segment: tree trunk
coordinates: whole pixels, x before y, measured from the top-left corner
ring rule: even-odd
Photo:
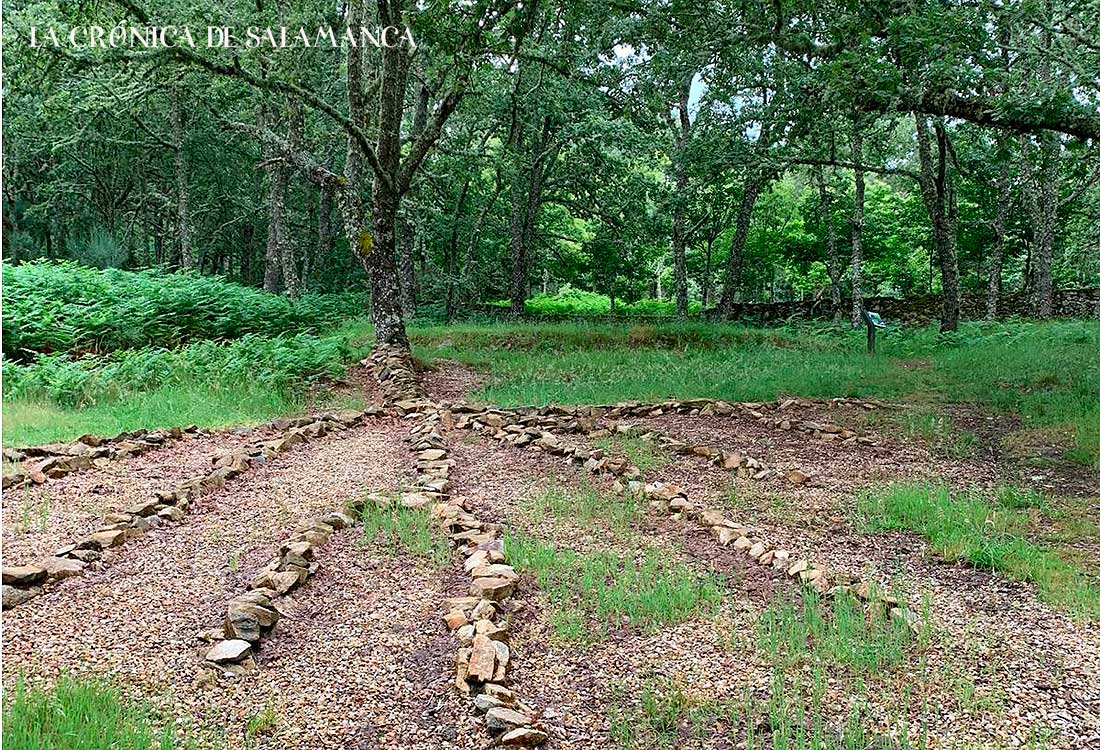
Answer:
[[[1040,147],[1039,152],[1040,164],[1036,194],[1037,199],[1033,204],[1033,229],[1035,249],[1033,258],[1035,313],[1038,318],[1047,319],[1053,315],[1053,290],[1052,267],[1058,210],[1058,163],[1060,155],[1060,143],[1056,134],[1046,132],[1040,136]]]
[[[197,261],[192,241],[189,193],[189,182],[188,167],[184,150],[186,135],[178,85],[171,85],[170,90],[170,117],[172,133],[174,164],[177,192],[177,218],[180,253],[180,264],[183,269],[194,269]]]
[[[269,168],[268,221],[268,235],[265,256],[264,289],[271,293],[278,293],[284,279],[285,210],[289,171],[282,163],[276,163]]]
[[[949,157],[946,131],[941,119],[934,123],[937,146],[937,159],[933,162],[927,122],[923,115],[916,115],[916,126],[920,172],[920,184],[923,199],[932,221],[934,246],[940,271],[943,294],[943,306],[941,316],[941,332],[957,330],[959,319],[959,277],[957,255],[957,201],[948,166]]]
[[[862,158],[863,137],[860,123],[856,122],[853,129],[852,144],[852,157],[855,165],[854,174],[855,185],[852,221],[851,252],[851,285],[852,303],[851,320],[853,327],[859,327],[863,310],[862,271],[862,234],[864,217],[865,179]]]
[[[677,320],[682,321],[686,320],[688,300],[687,288],[686,251],[686,242],[683,211],[682,206],[677,205],[674,214],[672,242],[673,247],[676,313]]]
[[[841,297],[840,282],[841,270],[836,241],[835,230],[831,220],[831,195],[828,189],[822,169],[817,166],[815,173],[819,188],[820,215],[825,234],[827,254],[827,271],[830,281],[830,300],[832,305],[834,322],[838,320],[841,314]]]
[[[742,198],[737,219],[735,233],[732,241],[724,275],[723,289],[719,304],[719,314],[721,318],[727,318],[731,316],[736,294],[739,287],[743,261],[743,253],[754,208],[763,186],[763,180],[758,176],[750,173],[745,179]]]
[[[406,318],[415,317],[416,307],[415,243],[416,239],[414,223],[406,216],[402,216],[400,223],[398,260],[401,289],[401,301],[402,309]]]
[[[1011,186],[1010,159],[1007,153],[1002,152],[995,186],[998,205],[993,224],[993,245],[990,257],[986,317],[990,320],[997,320],[999,303],[1002,290],[1002,271],[1007,219],[1011,204]]]
[[[679,131],[675,149],[673,166],[676,190],[672,240],[674,261],[674,271],[677,319],[683,321],[687,319],[688,302],[686,248],[687,239],[686,235],[684,211],[684,202],[687,198],[689,180],[685,164],[686,150],[691,138],[691,126],[688,106],[692,76],[688,76],[680,88],[677,107]]]
[[[519,317],[524,315],[527,286],[526,210],[527,204],[525,183],[521,178],[523,173],[522,169],[515,174],[512,195],[512,212],[509,232],[512,263],[512,271],[510,289],[511,315]]]
[[[712,262],[713,246],[715,239],[713,236],[707,238],[705,254],[705,267],[702,288],[702,305],[704,310],[708,307],[710,303],[712,280]]]

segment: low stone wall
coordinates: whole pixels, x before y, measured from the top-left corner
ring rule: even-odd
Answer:
[[[827,298],[797,301],[735,303],[729,320],[761,324],[774,324],[793,319],[812,320],[830,320],[833,316],[832,306]],[[864,297],[864,308],[878,312],[886,321],[910,324],[925,324],[939,320],[942,304],[941,295],[928,294],[905,297]],[[1053,297],[1053,316],[1057,318],[1100,318],[1100,288],[1055,290]],[[674,321],[673,316],[639,315],[581,315],[564,314],[528,316],[531,320],[619,323],[657,323]],[[1036,310],[1032,294],[1013,293],[1002,295],[998,307],[999,319],[1024,318],[1033,317]],[[986,298],[984,293],[963,294],[960,299],[960,314],[963,320],[982,320],[986,318]],[[480,306],[473,309],[480,314],[504,319],[512,317],[508,309],[491,306]],[[710,308],[695,319],[718,320],[717,308]],[[852,306],[851,297],[841,301],[842,318],[846,319]]]
[[[72,441],[16,448],[3,448],[3,457],[5,461],[22,463],[22,470],[3,476],[3,490],[14,489],[31,484],[42,484],[48,480],[62,477],[70,473],[97,467],[102,468],[110,461],[141,455],[146,452],[160,448],[186,434],[201,434],[201,430],[195,426],[183,428],[178,427],[152,431],[143,430],[121,432],[115,437],[84,435]]]
[[[476,518],[463,498],[451,497],[450,469],[452,462],[443,432],[456,424],[456,415],[475,410],[471,407],[443,405],[430,400],[417,380],[410,354],[401,348],[379,346],[365,362],[378,380],[388,405],[411,422],[407,441],[416,458],[415,484],[396,501],[377,497],[375,502],[396,502],[405,507],[427,511],[450,540],[454,548],[464,557],[463,569],[469,580],[468,595],[447,599],[442,619],[457,641],[454,684],[458,692],[471,698],[474,710],[483,716],[486,728],[498,743],[505,746],[537,746],[549,739],[540,722],[539,711],[524,702],[509,685],[513,661],[507,617],[509,601],[521,581],[518,572],[507,562],[502,527]]]

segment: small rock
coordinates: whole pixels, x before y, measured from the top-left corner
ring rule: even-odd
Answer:
[[[489,710],[486,714],[486,724],[490,731],[510,731],[519,727],[524,727],[531,723],[531,719],[527,716],[512,709],[504,707],[497,707]]]
[[[86,564],[80,560],[64,557],[51,556],[43,559],[40,563],[42,567],[46,570],[48,576],[53,579],[62,579],[82,574]]]
[[[34,565],[26,565],[24,566],[3,566],[2,571],[2,583],[6,584],[26,587],[44,581],[48,575],[46,569],[40,566]]]
[[[41,587],[23,588],[17,588],[7,584],[3,584],[2,589],[2,608],[5,610],[19,605],[41,593]]]
[[[529,727],[519,727],[504,734],[500,740],[502,745],[509,746],[536,746],[546,742],[548,736],[544,731]]]
[[[476,635],[473,640],[470,655],[468,670],[469,679],[481,682],[487,682],[491,680],[495,672],[497,654],[494,642],[484,635]]]
[[[240,661],[251,655],[251,645],[248,641],[236,639],[222,640],[209,650],[205,656],[205,660],[218,664],[230,663]]]

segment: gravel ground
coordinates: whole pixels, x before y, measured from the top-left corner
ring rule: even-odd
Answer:
[[[1034,588],[961,566],[945,564],[926,554],[922,541],[910,535],[860,536],[828,522],[788,526],[774,523],[774,513],[755,513],[739,504],[737,519],[762,526],[766,539],[807,555],[830,569],[860,573],[868,569],[893,580],[916,601],[926,596],[933,626],[931,642],[923,650],[914,645],[905,662],[895,670],[863,677],[870,703],[865,719],[882,734],[894,733],[902,722],[927,729],[929,747],[1026,746],[1034,733],[1046,733],[1047,747],[1092,747],[1100,738],[1100,630],[1077,622],[1037,600]],[[766,702],[772,672],[754,645],[757,618],[771,596],[791,594],[790,586],[745,563],[742,556],[720,548],[694,525],[650,516],[636,527],[649,545],[725,573],[729,594],[716,617],[695,620],[651,635],[625,629],[589,648],[553,643],[536,594],[527,595],[528,606],[514,624],[517,653],[515,680],[537,705],[545,707],[560,747],[608,747],[612,694],[636,696],[643,685],[675,680],[699,700],[742,702],[747,690],[760,707]],[[638,551],[629,536],[605,527],[578,526],[567,519],[530,519],[524,497],[551,479],[573,485],[586,473],[549,456],[467,439],[454,445],[456,491],[475,497],[481,515],[495,517],[558,546],[580,550],[611,548],[624,555]],[[869,476],[877,474],[927,476],[930,470],[920,448],[909,447],[880,465],[858,449],[822,444],[807,453],[834,452]],[[842,483],[843,490],[795,488],[783,481],[768,490],[786,498],[796,511],[806,499],[818,495],[820,507],[836,510],[850,503],[849,482]],[[841,668],[827,675],[825,715],[842,726],[857,679]],[[726,485],[704,477],[725,473],[686,456],[660,472],[694,490]],[[737,747],[737,743],[720,723],[696,738],[682,737],[680,747]],[[748,442],[744,450],[766,461],[775,461]],[[766,435],[789,441],[797,437],[767,429]],[[692,420],[686,426],[672,434],[688,436]],[[784,453],[795,451],[774,440]],[[724,438],[726,445],[744,437]]]
[[[5,492],[3,500],[3,560],[5,565],[25,564],[37,557],[51,554],[57,549],[93,531],[102,524],[103,515],[149,498],[155,490],[169,488],[177,483],[209,471],[213,453],[241,445],[264,434],[258,430],[248,435],[224,431],[212,435],[186,436],[162,448],[134,457],[110,462],[104,469],[92,468],[47,481],[43,484]]]
[[[464,730],[454,711],[441,661],[450,659],[452,645],[440,644],[439,587],[435,577],[387,554],[372,554],[355,546],[352,529],[338,536],[318,554],[323,570],[297,595],[297,614],[281,621],[260,655],[261,669],[238,680],[203,687],[198,667],[203,648],[196,635],[221,623],[227,599],[243,590],[251,576],[268,560],[296,520],[340,507],[345,501],[365,491],[395,489],[408,480],[406,451],[397,422],[378,421],[311,444],[228,484],[224,490],[204,499],[180,524],[161,528],[129,543],[117,562],[103,571],[63,582],[57,589],[2,615],[5,680],[22,671],[34,677],[54,677],[62,670],[111,676],[195,727],[203,737],[224,732],[230,748],[243,746],[243,722],[271,707],[276,715],[274,731],[257,740],[263,748],[440,747],[448,735],[460,743]]]
[[[402,422],[381,420],[296,449],[198,502],[184,520],[130,542],[107,569],[63,582],[58,588],[3,615],[4,676],[55,677],[61,670],[110,676],[191,726],[206,748],[394,748],[470,750],[488,747],[488,736],[450,686],[454,643],[439,619],[442,598],[466,593],[456,565],[440,570],[400,555],[363,548],[355,528],[339,532],[318,554],[322,570],[293,596],[289,613],[264,642],[257,671],[211,684],[202,678],[199,633],[219,625],[227,601],[264,565],[298,519],[333,509],[364,491],[397,489],[412,477]],[[1024,746],[1035,729],[1049,729],[1048,748],[1100,747],[1100,630],[1075,622],[1039,601],[1032,587],[938,560],[911,534],[859,536],[847,524],[852,498],[861,487],[893,478],[946,478],[954,484],[989,484],[999,479],[995,464],[934,460],[925,448],[883,436],[878,450],[813,441],[801,434],[773,430],[748,419],[669,416],[635,421],[679,438],[739,450],[780,470],[799,469],[821,476],[818,487],[794,487],[784,479],[739,480],[699,458],[679,456],[647,477],[682,484],[693,499],[726,506],[735,519],[760,526],[766,539],[840,572],[871,573],[928,602],[933,634],[926,648],[914,646],[899,668],[861,678],[840,667],[826,673],[824,717],[842,726],[856,692],[869,702],[864,722],[883,735],[902,722],[928,730],[928,748]],[[760,614],[775,596],[790,596],[794,589],[731,550],[720,548],[697,526],[648,513],[626,532],[603,523],[533,515],[528,497],[550,482],[575,486],[595,478],[564,460],[456,430],[449,437],[455,495],[468,497],[474,513],[558,546],[583,551],[610,549],[629,557],[649,546],[700,571],[720,571],[727,593],[717,612],[651,633],[620,625],[589,647],[555,641],[535,581],[523,579],[511,628],[515,688],[542,713],[557,748],[614,748],[616,706],[634,705],[645,687],[677,685],[690,705],[725,703],[741,712],[748,697],[758,715],[767,702],[774,670],[755,643]],[[5,556],[60,546],[84,520],[130,502],[203,466],[223,436],[185,441],[180,445],[46,485],[59,491],[57,531],[13,533],[23,509],[5,507]],[[719,715],[671,728],[675,748],[741,748],[741,718]],[[844,424],[845,408],[801,407],[799,417]],[[245,724],[264,714],[272,725],[257,736],[246,737]],[[462,379],[444,373],[435,389],[458,394]],[[806,669],[786,673],[808,684]]]

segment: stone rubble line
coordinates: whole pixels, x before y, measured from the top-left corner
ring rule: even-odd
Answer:
[[[3,476],[2,490],[17,489],[34,484],[41,484],[50,479],[60,478],[74,472],[86,470],[93,467],[104,468],[109,461],[141,455],[149,451],[163,447],[186,434],[203,434],[202,430],[193,425],[185,428],[177,427],[153,431],[142,430],[122,432],[111,438],[86,434],[72,441],[16,448],[3,448],[3,457],[6,462],[23,462],[28,458],[41,460],[23,468],[26,470]]]
[[[259,649],[261,638],[270,631],[283,614],[281,598],[306,582],[319,569],[314,550],[327,544],[334,531],[353,526],[367,500],[349,504],[346,510],[331,512],[324,516],[308,518],[297,525],[278,553],[251,581],[247,591],[230,600],[222,628],[201,634],[199,639],[212,643],[203,656],[205,665],[231,675],[239,675],[255,667],[254,651]]]
[[[688,518],[707,530],[722,547],[731,545],[755,561],[824,595],[836,596],[846,592],[872,605],[885,606],[890,617],[904,623],[915,632],[919,630],[919,616],[904,606],[894,597],[880,592],[868,582],[835,573],[836,585],[832,585],[825,569],[812,563],[806,558],[795,557],[787,550],[769,547],[760,536],[759,530],[733,521],[719,511],[693,503],[679,486],[660,482],[645,483],[640,470],[625,457],[608,457],[603,449],[566,446],[551,429],[597,435],[608,432],[583,419],[564,420],[556,414],[511,414],[504,410],[493,410],[459,415],[455,427],[485,432],[499,441],[568,458],[571,463],[582,465],[592,473],[613,477],[612,490],[618,494],[628,493],[648,500],[651,506],[670,514],[675,518]],[[737,470],[740,476],[764,478],[772,472],[757,461],[753,467],[738,454],[726,454],[708,446],[690,446],[674,440],[681,453],[709,456],[719,465]],[[786,475],[791,484],[803,484],[816,479],[798,470],[794,470]],[[620,424],[613,428],[620,433],[632,431],[633,427]],[[842,577],[850,582],[839,583]]]
[[[153,497],[135,504],[121,511],[107,514],[96,531],[58,550],[52,555],[29,564],[2,567],[2,608],[6,610],[42,594],[45,586],[69,577],[82,575],[88,565],[100,561],[104,550],[117,547],[162,523],[181,521],[192,502],[202,493],[217,489],[256,465],[261,465],[295,445],[323,436],[331,430],[342,430],[359,423],[366,417],[385,413],[381,409],[369,407],[363,410],[345,410],[304,417],[274,419],[269,425],[281,434],[272,438],[253,441],[240,448],[215,453],[211,458],[212,470],[176,485],[173,489],[155,491]]]
[[[508,685],[513,655],[509,646],[507,614],[515,609],[511,600],[520,579],[516,570],[507,564],[501,526],[481,521],[470,512],[465,499],[450,496],[450,468],[453,464],[442,432],[454,425],[454,411],[428,399],[416,378],[408,351],[393,347],[378,347],[365,362],[378,380],[387,403],[412,422],[407,440],[417,457],[415,484],[396,501],[403,507],[427,510],[449,537],[455,548],[464,556],[463,569],[470,579],[469,595],[447,599],[443,621],[457,639],[454,685],[459,693],[471,698],[475,712],[483,714],[487,729],[501,746],[532,747],[547,742],[548,734],[539,722],[539,712],[521,699]],[[367,499],[383,506],[393,505],[395,499],[374,494]]]
[[[729,402],[717,399],[702,398],[679,401],[668,401],[657,403],[646,403],[631,401],[610,404],[575,406],[554,405],[541,407],[528,406],[492,409],[493,411],[524,415],[555,416],[582,418],[586,417],[611,420],[632,417],[656,417],[672,413],[693,416],[730,416],[736,413],[754,419],[772,429],[803,432],[824,442],[839,441],[843,444],[858,444],[870,447],[877,445],[875,440],[834,423],[821,423],[796,418],[786,412],[792,409],[816,404],[836,408],[842,406],[858,406],[869,411],[896,408],[882,401],[851,398],[818,399],[794,398],[780,399],[774,402]]]

